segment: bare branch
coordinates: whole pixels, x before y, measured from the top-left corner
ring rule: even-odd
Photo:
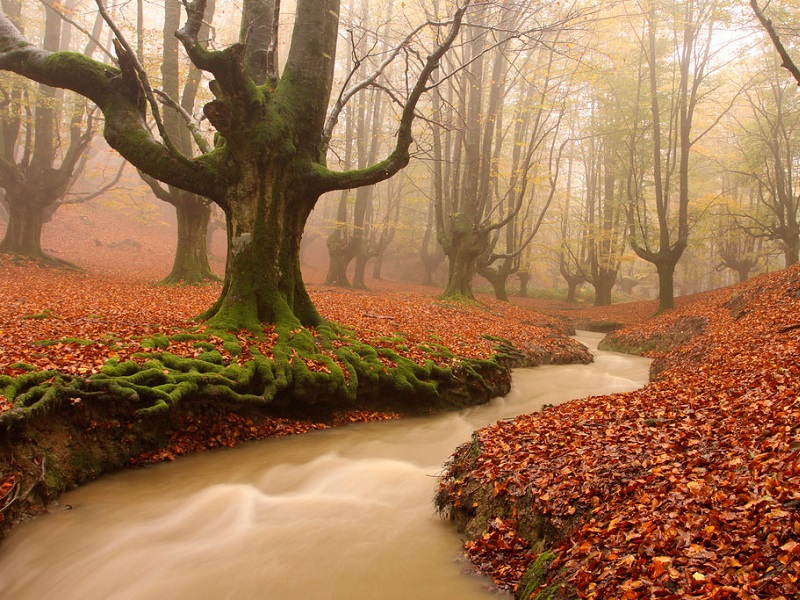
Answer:
[[[779,37],[773,25],[772,20],[766,17],[758,5],[757,0],[750,0],[750,5],[758,19],[768,34],[782,61],[782,67],[786,68],[791,74],[799,86],[800,84],[800,70],[792,59]]]
[[[93,46],[98,48],[109,58],[113,61],[116,60],[112,53],[107,49],[94,33],[87,30],[74,20],[68,17],[66,13],[60,9],[60,4],[52,0],[40,0],[41,3],[58,14],[61,19],[66,22],[85,35],[90,41]],[[91,55],[91,52],[84,52],[88,55]]]

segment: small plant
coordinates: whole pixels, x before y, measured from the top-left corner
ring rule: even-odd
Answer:
[[[31,320],[40,320],[44,319],[55,318],[50,309],[48,308],[39,313],[27,315],[22,316],[22,319]]]

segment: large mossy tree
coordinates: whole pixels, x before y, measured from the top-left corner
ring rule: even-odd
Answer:
[[[48,52],[29,43],[4,13],[0,15],[0,67],[53,87],[70,89],[94,101],[105,116],[104,136],[111,146],[141,171],[164,183],[210,199],[222,208],[227,218],[228,257],[224,287],[218,300],[205,315],[212,327],[259,330],[261,322],[313,326],[323,322],[307,293],[300,271],[299,246],[306,221],[322,193],[370,185],[391,177],[408,163],[416,106],[440,60],[455,39],[470,0],[464,0],[450,22],[430,25],[439,32],[433,49],[420,61],[416,79],[412,81],[402,108],[394,150],[384,159],[363,169],[337,173],[326,166],[324,128],[333,81],[339,22],[340,0],[298,0],[289,52],[281,75],[265,51],[277,47],[275,17],[280,8],[280,0],[243,4],[248,26],[242,29],[242,42],[220,50],[211,50],[199,34],[203,25],[207,0],[185,1],[186,21],[176,34],[193,65],[210,75],[213,99],[204,106],[204,114],[216,131],[214,149],[194,157],[185,156],[161,124],[158,137],[152,134],[147,119],[159,113],[143,69],[124,40],[116,39],[118,65],[105,64],[73,52]],[[254,76],[261,63],[268,76],[262,82]]]

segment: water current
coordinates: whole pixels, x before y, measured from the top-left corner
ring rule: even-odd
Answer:
[[[473,600],[506,597],[491,590],[487,580],[470,574],[468,565],[460,558],[462,539],[434,513],[432,501],[442,464],[459,444],[469,440],[472,430],[500,419],[579,397],[631,390],[646,384],[649,360],[595,350],[601,335],[582,334],[577,338],[597,353],[592,365],[546,366],[514,371],[512,393],[483,406],[435,417],[362,424],[291,437],[244,444],[233,449],[184,458],[176,462],[115,474],[64,495],[50,513],[16,528],[0,548],[0,599],[5,600],[307,600]]]

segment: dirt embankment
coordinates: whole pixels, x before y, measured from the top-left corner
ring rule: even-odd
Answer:
[[[797,598],[800,578],[800,266],[681,301],[678,309],[611,334],[605,347],[640,351],[655,358],[652,383],[636,392],[583,399],[479,430],[472,442],[458,449],[442,479],[437,503],[459,527],[474,539],[466,544],[469,557],[502,588],[514,590],[519,598]]]

